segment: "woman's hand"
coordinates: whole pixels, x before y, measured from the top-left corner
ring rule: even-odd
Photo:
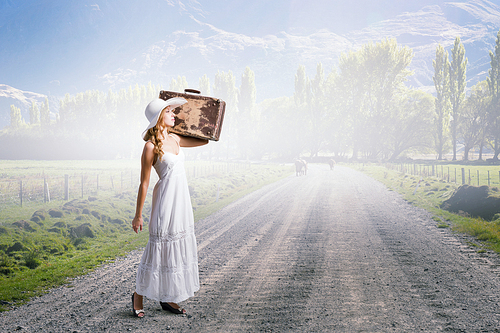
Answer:
[[[143,218],[141,217],[135,217],[132,222],[132,227],[135,233],[138,233],[138,231],[142,231],[143,227]]]

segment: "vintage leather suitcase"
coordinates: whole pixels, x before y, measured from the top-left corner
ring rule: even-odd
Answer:
[[[175,97],[184,97],[188,102],[180,107],[176,108],[174,111],[176,118],[175,124],[170,131],[177,134],[187,136],[211,140],[218,141],[220,136],[224,115],[226,103],[220,99],[209,97],[199,95],[199,91],[191,89],[186,89],[184,93],[161,90],[159,98],[166,100]]]

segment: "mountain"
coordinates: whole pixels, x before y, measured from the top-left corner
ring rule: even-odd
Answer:
[[[30,92],[22,91],[6,85],[0,83],[0,109],[5,111],[0,113],[0,129],[10,124],[10,105],[13,105],[21,109],[23,118],[25,122],[29,122],[29,113],[28,111],[33,102],[40,106],[47,96],[46,95]],[[50,100],[49,105],[50,107]]]
[[[226,31],[191,17],[199,25],[195,31],[175,31],[162,40],[146,48],[139,56],[132,59],[125,65],[100,77],[104,85],[119,87],[126,83],[151,81],[168,83],[173,76],[180,75],[186,76],[188,82],[197,86],[198,78],[205,74],[212,78],[217,70],[232,70],[238,79],[247,65],[255,72],[259,99],[293,94],[294,76],[299,65],[305,65],[311,77],[315,74],[317,63],[321,62],[327,73],[336,66],[341,53],[357,49],[366,43],[379,41],[385,38],[396,38],[399,44],[411,47],[415,53],[411,67],[415,73],[410,82],[413,86],[433,93],[433,71],[432,62],[435,57],[436,46],[440,43],[449,51],[453,46],[455,37],[459,36],[464,45],[469,62],[467,77],[470,86],[485,78],[487,71],[490,66],[488,52],[494,48],[495,39],[500,26],[500,6],[488,1],[477,0],[464,3],[454,2],[426,6],[415,12],[406,12],[389,19],[371,24],[365,28],[339,35],[326,29],[321,29],[309,34],[293,34],[285,32],[259,37],[254,37]]]
[[[433,91],[433,62],[436,47],[440,42],[448,51],[452,48],[455,37],[459,36],[464,44],[469,63],[467,75],[469,87],[486,77],[489,66],[488,50],[493,50],[497,32],[500,28],[500,7],[497,0],[458,0],[451,2],[439,0],[401,1],[385,0],[354,0],[350,2],[310,0],[306,7],[297,1],[283,0],[270,1],[264,0],[212,0],[208,2],[168,0],[164,1],[148,0],[87,0],[77,1],[55,0],[28,0],[22,1],[0,0],[0,83],[26,91],[35,91],[54,98],[91,89],[107,90],[125,88],[131,85],[152,83],[161,84],[167,89],[172,77],[185,76],[191,87],[197,88],[199,78],[206,74],[212,82],[217,71],[233,71],[238,85],[245,67],[249,66],[255,73],[258,102],[270,98],[293,94],[295,74],[299,65],[305,65],[309,76],[314,76],[317,64],[322,62],[326,75],[336,66],[341,53],[357,49],[365,43],[376,42],[386,38],[396,38],[399,44],[411,47],[415,53],[411,67],[415,73],[409,84],[429,92]],[[0,121],[10,110],[3,107],[9,103],[0,102]]]

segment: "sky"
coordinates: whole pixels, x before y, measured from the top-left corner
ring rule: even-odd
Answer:
[[[90,88],[97,77],[123,65],[151,45],[177,30],[186,31],[196,31],[200,29],[193,18],[222,30],[254,37],[261,37],[285,32],[298,35],[311,33],[324,29],[340,35],[363,28],[375,22],[392,17],[406,11],[416,10],[427,4],[438,4],[445,1],[433,0],[357,0],[353,1],[297,0],[250,1],[236,0],[179,1],[173,0],[84,0],[78,1],[56,0],[0,0],[0,82],[22,90],[61,95],[65,92],[74,93]]]

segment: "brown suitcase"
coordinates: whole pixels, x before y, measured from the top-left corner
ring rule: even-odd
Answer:
[[[224,115],[226,103],[220,99],[198,95],[199,91],[190,89],[186,89],[184,93],[168,91],[160,91],[159,98],[166,100],[175,97],[184,97],[188,102],[174,110],[176,117],[175,124],[170,131],[177,134],[187,136],[216,141],[218,141],[220,136]]]

